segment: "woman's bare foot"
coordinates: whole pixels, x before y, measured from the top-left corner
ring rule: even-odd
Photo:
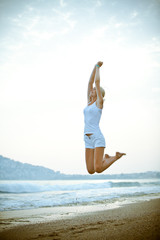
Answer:
[[[117,160],[123,156],[123,155],[127,155],[124,153],[116,152],[116,158]]]
[[[105,154],[105,157],[106,159],[109,158],[111,157],[107,154]]]

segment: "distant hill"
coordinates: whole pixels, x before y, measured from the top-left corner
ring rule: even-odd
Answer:
[[[40,166],[35,166],[30,164],[18,162],[2,156],[0,154],[0,179],[7,180],[44,180],[57,179],[60,174],[61,176],[60,172],[56,172],[50,169]]]
[[[31,164],[23,163],[4,157],[0,155],[0,180],[64,180],[64,179],[68,180],[95,179],[133,179],[156,178],[160,178],[160,172],[154,172],[134,173],[122,174],[124,173],[118,174],[102,174],[88,175],[90,174],[84,175],[77,174],[71,175],[63,174],[59,172],[60,171],[56,172],[53,170],[40,166],[36,166]]]

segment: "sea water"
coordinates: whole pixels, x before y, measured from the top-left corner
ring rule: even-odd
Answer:
[[[39,208],[48,207],[67,206],[84,205],[107,204],[125,202],[131,202],[139,199],[146,200],[144,199],[160,198],[160,179],[121,179],[119,180],[111,179],[109,180],[68,180],[32,181],[0,181],[0,211],[20,210],[27,209]]]

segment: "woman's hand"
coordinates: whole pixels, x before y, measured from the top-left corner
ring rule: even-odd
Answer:
[[[97,61],[97,64],[100,68],[103,64],[103,62],[99,61],[98,63]]]

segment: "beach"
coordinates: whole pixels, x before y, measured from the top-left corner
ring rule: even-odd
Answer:
[[[0,240],[26,240],[33,239],[50,240],[63,239],[67,240],[71,239],[84,240],[100,240],[113,239],[124,240],[128,239],[132,240],[149,240],[153,239],[157,240],[160,239],[160,199],[151,199],[153,200],[143,201],[136,203],[127,204],[113,209],[103,209],[103,204],[101,210],[94,210],[94,206],[92,206],[92,211],[83,211],[79,210],[76,214],[72,213],[73,208],[70,207],[65,209],[59,207],[60,213],[57,218],[55,213],[53,216],[51,208],[38,209],[1,212],[1,219]]]

